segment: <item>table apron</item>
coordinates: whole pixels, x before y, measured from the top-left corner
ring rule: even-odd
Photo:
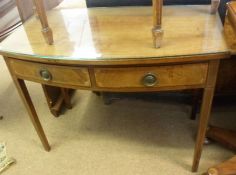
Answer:
[[[179,63],[167,65],[155,65],[117,66],[116,67],[112,66],[98,67],[90,65],[88,66],[69,66],[46,64],[36,62],[24,61],[11,58],[5,59],[8,63],[9,67],[17,78],[53,86],[76,89],[82,89],[100,91],[129,92],[143,92],[176,90],[204,88],[206,82],[209,64],[208,62],[192,63]]]

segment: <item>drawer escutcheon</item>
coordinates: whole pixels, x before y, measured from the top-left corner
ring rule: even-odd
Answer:
[[[151,73],[147,73],[142,79],[142,84],[147,87],[151,87],[155,86],[158,82],[157,76],[155,74]]]
[[[50,72],[46,69],[41,69],[39,72],[40,75],[43,80],[48,81],[52,80],[52,76]]]

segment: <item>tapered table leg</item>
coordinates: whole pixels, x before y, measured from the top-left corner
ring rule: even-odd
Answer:
[[[152,31],[153,37],[153,43],[155,48],[157,48],[161,47],[162,42],[163,38],[163,31],[161,27],[162,19],[162,12],[163,0],[152,0],[153,8],[153,27]]]
[[[209,63],[209,67],[207,80],[205,89],[204,90],[203,98],[202,103],[200,115],[200,119],[199,124],[197,138],[195,146],[193,163],[192,167],[192,171],[195,172],[196,172],[198,168],[204,142],[208,125],[209,118],[211,110],[212,102],[214,94],[215,85],[218,71],[219,63],[218,59],[217,61],[212,61]]]
[[[30,117],[31,121],[32,122],[35,129],[46,151],[50,151],[50,147],[47,139],[44,132],[38,117],[31,99],[26,86],[24,80],[18,79],[14,79],[14,82],[20,95],[22,100],[23,100],[25,107],[26,107]]]
[[[43,0],[33,0],[33,1],[35,5],[36,11],[37,13],[42,26],[42,33],[44,37],[46,42],[51,45],[52,43],[53,45],[53,34],[51,28],[49,27],[47,18],[45,8],[43,2]]]
[[[30,117],[32,123],[42,143],[44,148],[46,151],[50,151],[50,146],[46,137],[44,131],[42,127],[39,119],[33,104],[26,86],[24,80],[20,79],[17,78],[12,71],[9,65],[7,60],[5,59],[6,62],[9,70],[10,70],[11,75],[19,93],[22,100],[25,106]]]

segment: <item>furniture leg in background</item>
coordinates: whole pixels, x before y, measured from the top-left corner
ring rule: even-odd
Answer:
[[[213,126],[210,126],[207,132],[207,137],[218,142],[235,151],[236,149],[236,131],[228,130],[221,128]],[[208,175],[235,175],[236,173],[236,156],[234,156],[234,157],[225,162],[208,169]]]
[[[220,4],[220,0],[211,0],[211,14],[215,14],[216,13],[218,9]]]
[[[48,104],[50,110],[52,114],[56,117],[58,117],[59,116],[61,111],[64,106],[68,109],[71,109],[72,107],[71,102],[71,98],[75,91],[76,90],[70,89],[57,87],[46,85],[42,85],[43,90]]]

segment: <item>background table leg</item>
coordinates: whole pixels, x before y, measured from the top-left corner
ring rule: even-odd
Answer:
[[[61,114],[62,108],[63,110],[66,106],[67,109],[71,109],[72,108],[71,99],[75,92],[75,90],[74,89],[70,89],[58,87],[53,86],[45,85],[42,84],[42,86],[44,93],[45,96],[48,104],[48,106],[51,112],[55,117],[59,117]]]
[[[69,96],[69,89],[61,88],[61,93],[62,93],[65,105],[68,109],[71,109],[72,107],[70,94]]]
[[[192,100],[192,106],[190,119],[193,120],[195,120],[197,116],[198,108],[199,105],[200,107],[199,103],[200,105],[200,101],[202,94],[201,96],[202,91],[200,89],[196,89],[192,91],[192,97],[193,95]]]

